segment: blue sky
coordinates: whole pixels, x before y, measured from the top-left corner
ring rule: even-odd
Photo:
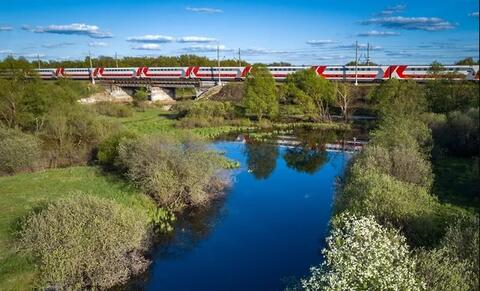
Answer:
[[[383,64],[397,64],[404,63],[427,64],[435,60],[447,63],[469,56],[479,58],[479,8],[477,0],[438,1],[425,0],[405,1],[306,0],[206,1],[129,1],[125,0],[107,1],[98,0],[92,1],[0,0],[0,58],[10,55],[46,59],[82,59],[91,51],[92,55],[127,56],[196,54],[216,57],[215,47],[220,46],[222,58],[237,58],[239,47],[243,58],[251,62],[287,61],[296,64],[342,64],[355,58],[354,42],[358,41],[360,45],[360,58],[364,60],[366,53],[366,44],[370,43],[372,61]]]

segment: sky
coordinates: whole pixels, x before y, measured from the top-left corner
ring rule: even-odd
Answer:
[[[178,0],[174,1],[86,0],[77,1],[63,0],[0,0],[0,58],[12,56],[46,60],[82,59],[90,53],[94,56],[148,56],[194,54],[216,58],[216,48],[220,48],[220,58],[238,58],[239,48],[241,58],[250,62],[268,62],[283,61],[299,65],[328,64],[342,64],[355,59],[355,42],[358,41],[360,62],[366,60],[368,43],[370,47],[370,60],[380,64],[428,64],[435,60],[447,64],[466,57],[479,58],[479,0],[405,0],[401,1],[367,0],[282,0],[190,1]]]

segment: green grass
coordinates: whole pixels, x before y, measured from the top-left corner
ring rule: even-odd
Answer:
[[[0,177],[0,290],[32,290],[35,273],[33,263],[15,252],[15,227],[18,221],[32,210],[56,199],[77,193],[82,192],[114,200],[127,206],[142,209],[155,207],[152,200],[118,177],[104,173],[96,167],[70,167],[72,168],[56,169],[33,173],[19,174],[14,176]]]
[[[476,210],[480,209],[480,190],[479,159],[478,157],[468,158],[462,158],[448,157],[433,161],[433,170],[435,175],[434,190],[441,201],[449,203],[469,209]]]

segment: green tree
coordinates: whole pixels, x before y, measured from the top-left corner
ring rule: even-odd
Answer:
[[[455,65],[465,65],[469,66],[474,65],[478,65],[480,62],[480,61],[475,62],[473,58],[471,57],[467,57],[467,58],[460,60],[455,63]]]
[[[325,120],[329,119],[329,113],[328,111],[329,105],[333,103],[335,99],[335,89],[331,82],[317,75],[314,70],[309,69],[307,70],[302,70],[288,76],[286,80],[284,91],[288,100],[300,105],[306,115],[316,120]]]
[[[278,115],[279,109],[279,103],[276,91],[275,81],[266,66],[256,64],[253,67],[245,82],[244,104],[246,108],[246,113],[249,114],[254,115],[260,120],[265,116],[272,118]]]

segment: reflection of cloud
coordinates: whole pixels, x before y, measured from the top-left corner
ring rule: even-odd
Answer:
[[[370,31],[356,34],[358,35],[356,36],[365,37],[383,37],[394,36],[398,36],[399,34],[399,33],[387,31],[380,31],[372,30]]]
[[[148,35],[129,37],[128,36],[127,41],[131,42],[146,43],[165,43],[172,42],[175,40],[172,36],[156,35],[148,34]]]
[[[321,46],[334,43],[336,42],[332,40],[310,40],[305,43],[315,46]]]
[[[388,28],[398,29],[415,30],[434,31],[451,29],[455,28],[455,25],[443,19],[435,17],[411,17],[395,16],[393,17],[388,17],[372,18],[361,22],[361,24],[368,25],[373,24]]]
[[[59,48],[73,45],[76,43],[70,42],[60,42],[62,43],[47,44],[43,44],[42,47],[47,48]]]
[[[9,26],[0,26],[0,32],[3,31],[9,31],[13,30],[13,27]]]
[[[146,43],[148,44],[144,44],[132,47],[132,49],[137,50],[159,50],[161,49],[160,45],[151,43]]]
[[[195,45],[193,46],[187,47],[183,49],[184,51],[191,52],[216,52],[217,50],[217,46],[213,45]],[[219,51],[233,51],[233,49],[228,48],[223,45],[219,45],[218,48]]]
[[[211,14],[222,13],[223,11],[224,10],[214,8],[202,7],[186,7],[186,10],[192,12],[198,13]]]
[[[104,42],[89,42],[88,45],[90,47],[107,47],[108,45],[108,43]]]
[[[477,11],[478,12],[469,13],[468,15],[472,17],[479,17],[479,12]]]
[[[91,25],[79,23],[72,23],[74,24],[62,25],[50,25],[45,27],[39,26],[33,28],[29,26],[22,26],[22,29],[25,30],[37,33],[51,33],[56,34],[77,35],[84,35],[88,36],[92,38],[110,38],[114,36],[110,33],[101,31],[99,27],[95,25]]]
[[[177,39],[177,42],[184,43],[206,43],[213,42],[217,41],[217,39],[208,37],[196,36],[184,36],[186,37],[181,37]]]

